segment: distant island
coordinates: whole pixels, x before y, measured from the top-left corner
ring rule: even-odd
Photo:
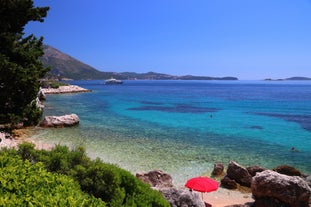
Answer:
[[[87,80],[104,79],[108,79],[112,77],[117,79],[126,80],[239,80],[235,77],[220,77],[198,76],[188,75],[182,76],[178,76],[159,73],[153,72],[142,73],[126,72],[119,73],[113,72],[106,72],[100,71],[70,56],[50,46],[44,44],[44,55],[40,59],[45,66],[50,66],[51,70],[48,77],[51,78],[56,78],[62,80]]]
[[[133,80],[137,79],[154,80],[238,80],[238,78],[234,77],[219,77],[199,76],[188,75],[182,76],[177,76],[159,73],[154,72],[142,73],[126,72],[122,72],[124,73],[119,73],[120,76],[124,78],[122,79]]]
[[[290,77],[292,78],[278,79],[271,79],[269,78],[263,80],[267,81],[302,81],[311,80],[311,78],[305,77]]]

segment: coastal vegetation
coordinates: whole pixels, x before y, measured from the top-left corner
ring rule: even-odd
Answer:
[[[43,55],[43,37],[38,38],[33,35],[25,36],[24,29],[25,25],[31,21],[36,21],[43,22],[50,7],[34,7],[33,1],[29,0],[12,1],[0,0],[0,14],[1,18],[0,23],[0,124],[5,124],[9,123],[14,124],[22,123],[24,126],[37,124],[43,113],[37,108],[35,100],[39,90],[40,84],[39,80],[44,77],[49,70],[49,68],[44,66],[38,58]]]
[[[24,143],[16,149],[0,149],[0,206],[108,206],[165,207],[169,205],[160,193],[151,189],[149,185],[145,184],[129,172],[111,164],[103,163],[100,159],[92,160],[86,156],[85,150],[81,147],[71,150],[64,146],[57,146],[50,151],[34,149],[34,144]],[[0,129],[10,131],[18,125],[23,126],[35,126],[42,117],[42,113],[37,104],[37,98],[42,79],[46,76],[50,68],[44,65],[39,59],[44,53],[43,48],[43,37],[38,38],[33,35],[25,36],[24,27],[31,21],[43,22],[50,7],[35,7],[32,0],[24,0],[14,1],[0,0],[0,121]],[[49,83],[50,87],[58,88],[62,83]]]
[[[52,88],[56,89],[60,87],[61,86],[68,86],[69,84],[59,81],[53,80],[45,80],[47,81],[42,81],[42,84],[41,84],[43,88]]]
[[[70,177],[49,172],[44,169],[44,165],[41,163],[34,164],[28,161],[29,160],[24,161],[18,156],[7,156],[7,153],[2,152],[0,156],[1,172],[0,181],[1,185],[0,190],[0,206],[75,206],[106,206],[104,202],[89,195],[89,194],[82,192],[79,185]]]
[[[72,150],[65,146],[56,145],[51,151],[43,150],[36,150],[33,143],[24,143],[19,145],[18,149],[5,149],[0,152],[0,165],[1,169],[0,188],[0,205],[12,206],[16,206],[15,204],[42,206],[109,206],[166,207],[170,206],[160,193],[152,189],[129,172],[118,167],[112,164],[103,163],[100,159],[92,160],[87,156],[83,147],[77,147]]]

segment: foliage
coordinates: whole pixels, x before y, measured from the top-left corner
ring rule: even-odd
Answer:
[[[145,184],[130,173],[112,164],[103,163],[100,159],[92,160],[88,157],[86,155],[85,149],[82,147],[78,147],[72,150],[65,146],[56,145],[51,151],[41,150],[35,150],[33,144],[27,143],[22,143],[17,151],[11,150],[7,150],[11,156],[18,155],[24,160],[27,160],[33,163],[43,162],[47,170],[53,172],[70,176],[79,183],[82,190],[98,198],[100,198],[107,203],[107,206],[118,206],[155,207],[160,207],[169,206],[168,202],[163,197],[159,192],[151,189],[149,185]]]
[[[40,117],[36,106],[33,102],[37,95],[40,86],[39,79],[43,77],[49,69],[44,67],[38,58],[43,55],[43,38],[37,38],[33,35],[24,36],[24,28],[27,23],[31,21],[36,21],[43,22],[43,18],[47,16],[48,7],[33,7],[33,0],[14,0],[10,1],[4,0],[0,0],[0,86],[0,124],[7,123],[18,123],[22,122],[26,125],[30,125],[38,122]]]
[[[48,87],[55,88],[59,88],[61,86],[65,86],[69,85],[69,84],[58,81],[43,81],[41,84],[42,87],[45,88],[50,88]]]
[[[33,164],[27,160],[23,161],[19,156],[7,156],[3,153],[0,157],[0,206],[87,206],[107,206],[102,201],[82,192],[79,185],[70,177],[49,172],[46,171],[42,163]]]

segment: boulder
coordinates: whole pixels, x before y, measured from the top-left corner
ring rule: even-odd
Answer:
[[[162,188],[167,187],[171,187],[173,186],[172,181],[172,176],[160,170],[156,170],[145,173],[143,172],[141,173],[137,173],[136,176],[138,178],[142,181],[149,184],[153,187]]]
[[[227,176],[243,186],[245,186],[250,187],[251,185],[252,177],[245,167],[244,167],[233,161],[230,161],[229,165],[228,166],[227,172]]]
[[[68,127],[74,126],[78,124],[79,124],[79,117],[75,114],[69,114],[71,115],[57,116],[45,116],[44,120],[40,122],[40,126],[43,127],[57,127],[55,128]]]
[[[37,96],[40,101],[45,101],[46,100],[46,96],[43,90],[41,89],[40,89]]]
[[[306,175],[302,177],[304,178],[303,179],[306,181],[310,188],[311,188],[311,175]]]
[[[237,189],[238,187],[238,185],[236,181],[232,179],[227,176],[226,176],[222,179],[221,180],[221,186],[228,189]]]
[[[246,168],[248,172],[249,172],[252,177],[256,175],[257,172],[261,172],[266,170],[268,169],[260,166],[251,166]]]
[[[256,199],[256,202],[254,203],[254,207],[292,207],[288,205],[283,203],[276,199],[270,198],[259,198],[261,199]]]
[[[186,189],[168,188],[162,188],[158,190],[162,193],[166,200],[168,200],[171,206],[172,207],[205,207],[205,205],[201,198],[200,194],[196,192],[190,191]]]
[[[282,166],[278,166],[273,169],[273,171],[275,171],[281,174],[284,174],[290,176],[300,176],[302,175],[301,172],[293,167],[286,165],[280,165]]]
[[[255,199],[255,206],[265,206],[261,203],[268,203],[274,200],[274,205],[270,206],[278,206],[277,203],[279,203],[279,206],[302,207],[308,207],[309,197],[310,199],[311,190],[307,183],[300,177],[296,176],[289,176],[278,173],[270,170],[268,170],[258,173],[253,177],[251,187],[252,193]]]
[[[212,175],[217,176],[223,175],[224,173],[224,167],[223,163],[215,163],[214,166],[214,168],[212,172]]]
[[[36,101],[36,106],[41,110],[45,109],[43,108],[45,107],[39,99],[37,96]]]

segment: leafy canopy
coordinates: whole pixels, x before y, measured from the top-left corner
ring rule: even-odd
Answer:
[[[36,21],[43,22],[43,18],[47,16],[48,7],[34,7],[32,0],[0,0],[0,85],[0,124],[9,123],[22,123],[25,125],[32,125],[37,123],[41,117],[42,114],[37,107],[35,101],[40,86],[39,79],[44,77],[49,69],[44,67],[38,58],[43,55],[43,37],[37,38],[33,35],[29,35],[25,37],[24,28],[27,23],[31,21]]]

